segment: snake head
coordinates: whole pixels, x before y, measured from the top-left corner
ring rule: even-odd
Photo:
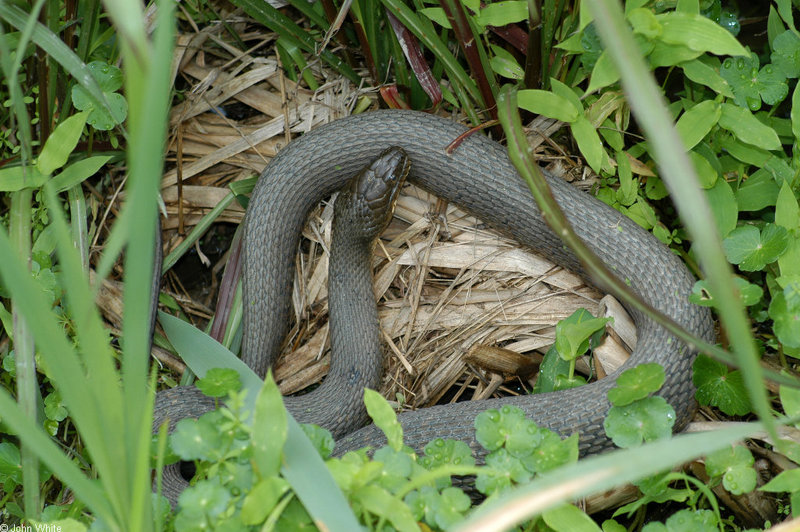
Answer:
[[[393,215],[399,191],[410,170],[410,159],[401,147],[391,147],[383,151],[380,155],[348,182],[336,200],[335,209],[335,223],[340,227],[347,224],[352,232],[366,239],[374,239],[385,229]]]

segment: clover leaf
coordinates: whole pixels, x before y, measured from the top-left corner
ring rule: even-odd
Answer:
[[[465,442],[456,440],[437,438],[426,445],[423,451],[425,455],[418,460],[422,465],[428,469],[433,469],[445,464],[464,465],[475,465],[475,460],[469,447]]]
[[[666,524],[659,522],[651,522],[642,527],[642,532],[712,532],[718,531],[716,515],[712,511],[703,509],[699,510],[684,509],[677,512],[671,516],[666,520]]]
[[[414,470],[414,463],[412,456],[402,451],[396,451],[387,445],[374,452],[374,460],[382,464],[381,473],[379,478],[379,482],[383,487],[392,492],[396,491],[407,483]]]
[[[458,522],[462,520],[465,512],[469,509],[471,502],[469,498],[461,489],[453,487],[446,488],[439,492],[433,488],[425,486],[408,494],[404,499],[416,520],[424,520],[429,524],[444,530],[449,529]]]
[[[734,277],[734,283],[736,287],[743,305],[748,306],[754,305],[761,301],[763,294],[763,289],[759,286],[748,281],[740,277]],[[710,307],[716,305],[716,301],[706,280],[700,280],[695,283],[693,287],[692,292],[689,296],[689,301],[694,304],[701,306]]]
[[[645,398],[625,406],[612,406],[604,422],[604,426],[606,433],[618,447],[627,448],[640,445],[644,441],[653,441],[670,435],[676,418],[674,409],[666,400],[658,396]]]
[[[769,306],[768,313],[773,322],[773,329],[779,340],[785,347],[795,348],[800,347],[800,303],[797,296],[800,286],[796,283],[789,283],[783,290],[774,294]]]
[[[123,96],[116,92],[122,85],[122,74],[119,68],[101,61],[95,61],[88,64],[87,66],[100,87],[108,104],[108,108],[96,106],[96,102],[82,86],[78,85],[73,86],[71,95],[73,106],[82,111],[90,111],[86,122],[98,130],[106,131],[123,122],[127,115],[127,102]]]
[[[493,452],[486,456],[486,462],[487,468],[477,475],[475,486],[479,492],[488,495],[501,492],[516,484],[528,482],[532,477],[532,474],[522,463],[518,458],[513,456],[505,449],[501,448]]]
[[[524,412],[517,407],[510,405],[504,405],[499,409],[491,409],[481,413],[475,419],[474,424],[476,431],[476,439],[486,450],[493,451],[502,447],[513,432],[528,425],[524,416]]]
[[[522,462],[528,470],[534,473],[543,473],[569,463],[573,463],[577,461],[579,453],[578,444],[579,440],[577,432],[563,440],[559,434],[542,427],[538,429],[540,432],[540,438],[531,454],[522,458]]]
[[[759,92],[757,83],[759,62],[756,55],[752,53],[750,57],[729,57],[722,64],[720,68],[720,76],[727,81],[734,93],[734,102],[738,105],[749,108],[754,111],[759,109],[761,105],[761,99]]]
[[[708,455],[705,460],[705,468],[710,477],[722,477],[724,488],[736,496],[752,491],[756,486],[757,473],[753,467],[754,461],[753,455],[746,447],[739,445],[724,448]]]
[[[789,78],[795,78],[800,76],[800,38],[794,31],[788,30],[776,36],[772,44],[773,50],[771,54],[771,62]]]
[[[754,53],[749,57],[727,58],[720,67],[720,76],[728,82],[734,94],[734,101],[737,105],[748,108],[753,111],[759,110],[762,100],[769,105],[775,105],[784,99],[788,94],[788,86],[784,72],[770,63],[759,70],[759,63],[758,58]]]
[[[769,105],[776,105],[785,99],[788,94],[788,89],[787,78],[783,71],[772,65],[768,64],[761,68],[758,74],[757,83],[759,93],[764,102]]]
[[[755,271],[763,269],[766,265],[775,261],[786,251],[789,241],[788,231],[784,228],[775,224],[767,223],[761,231],[754,225],[745,225],[735,228],[723,241],[723,246],[727,257],[730,262],[737,265],[744,271]]]
[[[718,408],[727,415],[745,415],[751,411],[750,403],[746,393],[742,376],[739,370],[731,370],[725,365],[712,359],[705,355],[699,355],[693,365],[693,382],[697,390],[695,396],[698,401],[702,404],[714,406]]]
[[[197,388],[206,396],[218,398],[227,396],[230,391],[239,391],[241,388],[241,381],[239,375],[235,370],[227,368],[212,368],[206,372],[205,376],[196,381]]]
[[[175,430],[170,436],[170,445],[175,454],[184,460],[210,460],[219,453],[219,448],[222,443],[222,439],[216,426],[205,415],[198,419],[184,418],[177,423]]]
[[[200,480],[194,486],[190,486],[182,492],[177,502],[183,513],[184,510],[192,514],[198,514],[212,518],[220,514],[226,509],[231,498],[231,496],[227,489],[221,485],[217,479],[211,480]]]
[[[608,397],[611,403],[616,406],[625,406],[637,400],[642,399],[661,388],[665,379],[665,373],[663,368],[660,364],[654,363],[643,364],[625,371],[618,378],[615,387],[608,391]]]
[[[62,400],[59,391],[53,391],[44,398],[44,412],[47,419],[59,422],[64,420],[68,416],[68,411]]]

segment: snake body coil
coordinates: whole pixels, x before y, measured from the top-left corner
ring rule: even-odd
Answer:
[[[251,199],[245,220],[244,305],[243,360],[262,376],[276,357],[288,329],[289,309],[297,244],[307,215],[315,204],[343,186],[354,174],[390,146],[401,146],[411,159],[410,181],[461,207],[528,248],[577,273],[584,273],[575,257],[545,223],[529,191],[509,161],[505,148],[481,135],[471,135],[450,155],[444,149],[467,128],[444,118],[413,111],[378,111],[344,118],[318,128],[292,142],[275,157],[262,174]],[[476,449],[473,422],[477,413],[509,403],[521,407],[534,422],[565,435],[578,432],[582,456],[613,447],[603,431],[603,420],[610,406],[606,396],[620,371],[645,362],[659,362],[666,370],[666,381],[660,393],[676,409],[676,430],[682,429],[695,409],[691,379],[692,352],[680,341],[644,315],[632,309],[638,332],[637,348],[618,373],[581,388],[547,394],[466,402],[422,409],[400,415],[406,443],[419,449],[435,437],[461,439]],[[555,197],[583,241],[645,301],[706,341],[714,339],[709,311],[687,302],[694,280],[680,259],[658,240],[612,208],[556,178],[546,176]],[[325,382],[326,392],[294,398],[286,404],[299,421],[325,423],[337,439],[337,454],[367,444],[378,445],[382,439],[374,426],[363,427],[361,416],[337,415],[332,423],[330,411],[350,412],[359,410],[363,391],[359,388],[353,393],[345,391],[377,362],[356,349],[344,364],[349,371],[330,373]],[[354,315],[339,317],[339,334],[359,336]],[[195,395],[181,397],[180,411],[197,410]],[[331,278],[347,265],[331,265]]]

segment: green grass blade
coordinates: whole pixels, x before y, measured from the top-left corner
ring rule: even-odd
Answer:
[[[206,232],[216,220],[232,202],[235,198],[235,194],[231,193],[226,196],[196,224],[182,242],[165,257],[162,264],[162,273],[166,273]]]
[[[348,532],[361,529],[347,502],[321,458],[296,421],[288,415],[288,435],[284,449],[282,473],[316,523],[324,525],[324,529],[334,532]],[[243,386],[248,392],[247,401],[252,412],[256,397],[264,382],[243,362],[223,346],[188,323],[160,311],[159,319],[170,341],[193,372],[201,378],[208,370],[216,367],[233,369],[239,373]]]
[[[764,374],[760,365],[758,352],[746,312],[739,298],[731,267],[726,258],[710,207],[699,185],[694,168],[688,158],[685,147],[676,131],[666,107],[663,96],[642,57],[616,0],[603,0],[586,4],[594,18],[600,35],[620,75],[627,99],[647,137],[665,183],[685,225],[692,237],[695,249],[711,289],[717,299],[716,306],[743,375],[751,403],[772,437],[777,441],[777,435],[763,379]]]
[[[281,37],[289,39],[295,42],[308,53],[316,53],[316,43],[310,34],[298,26],[290,19],[268,3],[261,0],[233,0],[233,4],[243,9],[246,13],[271,30],[276,32]],[[360,83],[360,76],[347,64],[328,50],[323,50],[320,56],[323,60],[340,73],[356,84]]]
[[[17,397],[20,407],[30,420],[37,422],[37,403],[41,400],[36,372],[34,339],[24,317],[20,313],[15,304],[11,310],[14,316],[13,333],[16,371]],[[32,191],[27,188],[12,194],[9,221],[9,230],[19,256],[29,260],[31,253],[31,207]],[[20,446],[23,486],[24,511],[28,519],[39,519],[39,465],[35,455],[23,439]]]
[[[152,529],[152,514],[149,457],[152,420],[152,392],[148,384],[150,353],[150,308],[153,297],[154,246],[157,218],[157,200],[165,153],[167,116],[171,99],[171,62],[173,55],[175,27],[174,13],[175,3],[168,0],[160,0],[151,41],[147,36],[141,3],[133,2],[106,2],[107,9],[121,36],[121,48],[126,70],[125,93],[129,105],[127,158],[129,174],[126,191],[128,196],[125,210],[133,213],[127,219],[127,252],[125,256],[125,268],[123,336],[122,385],[125,422],[121,428],[130,493],[127,525],[131,530]]]
[[[666,470],[686,461],[715,451],[763,430],[763,424],[753,423],[710,432],[686,434],[652,443],[636,448],[616,451],[588,458],[544,474],[529,484],[514,489],[478,509],[472,516],[455,528],[453,532],[499,532],[510,528],[561,503],[568,502]]]
[[[126,463],[125,446],[121,444],[121,436],[124,432],[123,401],[115,360],[102,319],[95,304],[80,256],[72,241],[69,228],[59,201],[51,187],[45,185],[44,194],[56,240],[59,261],[68,309],[72,319],[83,365],[87,370],[83,379],[84,385],[96,407],[93,415],[86,418],[80,429],[83,438],[90,452],[108,497],[122,520],[130,501],[129,483],[126,470],[119,465]]]

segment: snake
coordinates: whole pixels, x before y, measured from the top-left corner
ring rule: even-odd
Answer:
[[[408,181],[461,208],[526,248],[591,281],[577,257],[548,226],[528,187],[513,166],[504,146],[482,134],[467,134],[468,128],[450,119],[419,111],[378,110],[339,119],[314,129],[293,140],[270,161],[255,186],[244,218],[243,313],[242,359],[257,373],[263,376],[276,360],[288,331],[295,256],[303,227],[312,208],[351,181],[352,177],[378,160],[385,165],[384,152],[399,153],[389,159],[408,173]],[[466,441],[479,459],[486,453],[475,440],[474,418],[486,410],[514,404],[539,426],[567,436],[577,432],[581,457],[615,448],[602,424],[611,406],[607,396],[621,372],[644,363],[659,363],[665,370],[665,382],[658,392],[675,410],[674,431],[683,430],[696,409],[691,373],[695,351],[643,312],[628,307],[637,329],[637,343],[626,363],[607,377],[577,388],[548,393],[468,401],[428,407],[398,414],[406,444],[419,451],[436,438]],[[379,429],[369,424],[363,403],[363,387],[379,387],[382,371],[380,334],[370,277],[350,274],[355,268],[369,272],[371,253],[344,253],[342,261],[329,261],[329,298],[339,289],[346,294],[338,306],[330,300],[331,364],[329,373],[319,388],[305,395],[285,398],[287,408],[299,422],[316,423],[330,430],[336,441],[336,455],[365,446],[377,447],[386,441]],[[709,342],[715,339],[713,323],[709,310],[688,301],[695,279],[681,259],[652,234],[604,202],[543,170],[553,196],[577,234],[611,271],[648,304],[697,337]],[[196,416],[209,409],[209,400],[191,387],[178,387],[157,394],[156,420]],[[355,231],[353,223],[339,224],[344,233]],[[353,282],[363,284],[358,296]]]

